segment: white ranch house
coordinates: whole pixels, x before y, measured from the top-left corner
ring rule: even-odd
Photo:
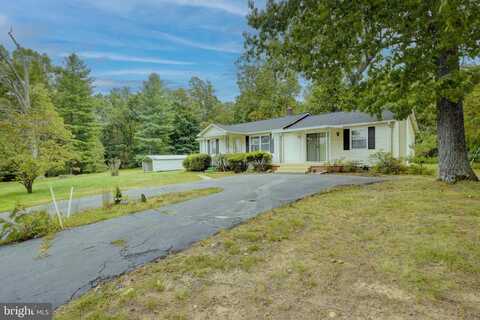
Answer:
[[[413,114],[404,120],[396,120],[392,112],[385,111],[380,119],[363,112],[341,112],[325,113],[318,115],[302,114],[252,122],[231,125],[211,124],[197,135],[200,146],[200,152],[212,155],[261,150],[272,153],[273,164],[280,165],[323,165],[340,161],[352,161],[368,165],[372,154],[379,151],[388,152],[397,158],[407,158],[413,155],[413,147],[418,126]]]

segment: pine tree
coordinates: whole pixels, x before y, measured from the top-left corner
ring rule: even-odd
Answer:
[[[82,173],[102,171],[105,167],[103,154],[104,152],[103,146],[100,141],[100,129],[95,117],[94,110],[94,103],[92,95],[92,79],[89,77],[90,71],[77,55],[72,54],[66,58],[65,67],[61,69],[57,83],[57,92],[55,98],[55,104],[67,127],[72,132],[74,139],[74,148],[78,156],[75,163],[71,164],[72,169],[76,166]]]
[[[172,128],[172,120],[173,116],[171,106],[172,102],[167,89],[157,74],[151,74],[148,80],[144,82],[142,90],[139,97],[139,118],[140,126],[135,136],[136,140],[137,156],[142,157],[150,154],[164,154],[170,152],[170,143],[169,139]]]
[[[172,152],[175,154],[190,154],[198,151],[198,144],[196,140],[196,136],[200,131],[199,123],[191,109],[187,105],[183,105],[178,101],[174,101],[173,107],[175,114],[173,121],[173,130],[170,136],[170,140],[172,148]]]

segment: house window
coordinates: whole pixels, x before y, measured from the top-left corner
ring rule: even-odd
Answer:
[[[219,144],[219,139],[211,139],[213,140],[209,140],[209,154],[213,155],[218,154]]]
[[[367,128],[362,128],[358,129],[351,129],[351,148],[354,149],[366,149],[367,147],[367,140],[368,142],[367,133]]]
[[[250,151],[259,151],[270,152],[270,137],[269,135],[265,135],[263,136],[255,136],[251,137],[250,142]]]
[[[240,139],[236,138],[234,141],[233,150],[234,153],[240,152],[241,150]]]
[[[260,149],[260,137],[256,136],[257,137],[251,137],[250,144],[250,151],[259,151]]]

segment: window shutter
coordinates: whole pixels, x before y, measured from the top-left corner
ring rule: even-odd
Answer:
[[[210,140],[208,140],[206,141],[207,145],[207,152],[210,156],[211,152],[211,145]]]
[[[216,154],[219,154],[219,139],[217,139],[215,140],[216,146]]]
[[[249,152],[249,136],[246,136],[246,152]]]
[[[375,127],[368,127],[368,149],[375,149],[375,138],[376,140],[375,133]]]
[[[272,153],[273,155],[274,151],[274,140],[272,134],[270,134],[270,153]]]
[[[343,132],[343,149],[346,150],[350,150],[350,129],[344,129]]]

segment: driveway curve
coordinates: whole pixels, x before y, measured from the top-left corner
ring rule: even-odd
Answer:
[[[2,282],[0,289],[0,302],[41,302],[52,303],[55,308],[82,294],[102,281],[119,275],[148,262],[186,248],[196,241],[206,238],[222,229],[230,228],[261,213],[335,186],[372,183],[382,181],[377,178],[337,175],[263,174],[265,175],[241,175],[212,180],[127,191],[129,198],[140,197],[141,192],[150,197],[166,193],[213,187],[223,188],[223,192],[163,207],[157,210],[149,210],[68,230],[58,233],[52,242],[46,257],[38,258],[42,240],[38,239],[8,246],[0,247],[0,275]],[[74,206],[77,210],[101,206],[101,196],[76,199]],[[125,246],[121,247],[111,244],[116,240],[124,240]]]

